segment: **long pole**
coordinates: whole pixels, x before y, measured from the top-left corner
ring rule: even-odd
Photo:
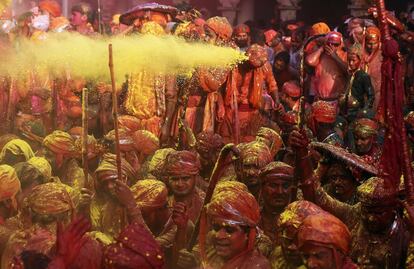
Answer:
[[[113,105],[112,109],[114,126],[115,134],[115,144],[116,158],[117,166],[118,180],[122,181],[121,162],[121,158],[119,141],[119,137],[118,114],[118,110],[117,97],[115,79],[114,70],[113,57],[113,53],[112,44],[109,44],[109,66],[111,79],[112,91],[112,105]]]
[[[82,92],[82,164],[84,176],[85,184],[86,187],[89,188],[89,177],[88,156],[88,89],[84,88]]]

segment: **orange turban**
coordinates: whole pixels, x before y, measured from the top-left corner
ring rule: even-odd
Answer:
[[[349,231],[347,227],[344,223],[334,216],[325,212],[324,214],[311,215],[307,217],[299,228],[298,235],[298,244],[300,249],[307,243],[315,243],[325,245],[332,248],[340,251],[346,256],[349,252],[350,248],[351,236]]]
[[[219,17],[217,16],[208,19],[205,25],[212,30],[218,35],[218,37],[224,40],[228,40],[231,38],[233,31],[231,24],[228,22],[227,18],[223,17]]]
[[[378,132],[378,125],[376,121],[366,118],[360,118],[362,119],[357,119],[354,124],[354,133],[357,133],[359,136],[366,137],[372,136],[377,134]]]
[[[162,173],[162,169],[166,160],[166,157],[171,153],[175,151],[173,148],[164,148],[156,151],[149,162],[148,168],[148,172],[155,176],[156,177],[160,176]]]
[[[160,269],[164,268],[165,262],[163,251],[153,236],[143,224],[134,223],[122,230],[115,243],[112,244],[105,248],[104,255],[104,269],[130,268],[155,269]]]
[[[111,180],[116,180],[118,179],[117,168],[116,155],[108,153],[104,155],[98,167],[95,171],[98,180],[102,181]],[[121,158],[121,173],[123,177],[127,180],[128,179],[134,179],[134,177],[135,173],[133,168],[132,167],[125,159]]]
[[[167,203],[168,199],[168,191],[166,185],[162,182],[158,180],[147,179],[138,181],[135,185],[130,188],[133,193],[138,206],[141,208],[154,208],[154,209],[163,207]]]
[[[44,0],[39,3],[39,8],[44,11],[47,11],[50,15],[54,17],[57,17],[61,16],[61,8],[59,3],[53,0]]]
[[[152,132],[145,130],[137,130],[132,136],[132,138],[134,142],[135,148],[137,151],[146,155],[150,155],[154,154],[155,151],[159,149],[159,142],[160,144],[158,137],[153,134]]]
[[[21,187],[20,182],[17,176],[16,172],[14,168],[8,165],[0,165],[0,202],[8,199],[12,199],[13,204],[16,206],[15,195],[20,191]]]
[[[381,33],[379,29],[380,28],[378,28],[374,26],[369,26],[366,30],[366,38],[369,39],[374,39],[380,41],[381,37]]]
[[[134,150],[134,140],[132,139],[132,135],[130,131],[129,130],[124,128],[120,128],[119,131],[119,140],[120,150],[126,152]],[[110,141],[115,142],[115,130],[111,130],[104,138]]]
[[[133,132],[140,129],[141,125],[141,123],[139,119],[133,116],[129,115],[122,115],[118,117],[119,127],[122,128],[126,128]]]
[[[1,151],[0,156],[0,162],[2,162],[5,156],[7,151],[13,154],[14,155],[22,155],[25,157],[26,161],[33,157],[34,155],[33,151],[30,146],[26,141],[19,139],[13,139],[6,144]]]
[[[311,36],[320,35],[329,33],[331,31],[329,27],[326,23],[322,22],[319,22],[312,25],[311,30],[310,32]]]
[[[257,226],[260,220],[260,209],[258,204],[254,196],[248,192],[244,191],[237,192],[231,191],[221,191],[216,194],[213,198],[211,202],[207,206],[207,215],[211,218],[222,218],[230,224],[253,227]]]
[[[327,37],[327,42],[330,43],[342,44],[342,34],[338,32],[334,31],[332,31],[328,33],[326,37]]]
[[[162,174],[169,177],[192,176],[198,175],[201,168],[201,165],[197,154],[189,151],[176,151],[167,155],[164,165]]]
[[[76,153],[75,142],[71,135],[67,133],[62,131],[56,130],[51,134],[45,137],[43,141],[43,145],[51,151],[57,154],[69,155],[73,155]]]
[[[301,90],[298,84],[294,81],[288,81],[284,83],[282,87],[282,92],[289,96],[289,97],[298,98],[301,96]]]
[[[70,211],[74,209],[72,199],[68,191],[68,186],[61,183],[45,183],[47,184],[42,184],[35,187],[28,198],[28,205],[32,211],[38,214],[45,215],[54,215],[59,214]]]
[[[324,212],[320,207],[311,202],[304,200],[300,200],[292,203],[287,206],[280,216],[278,220],[278,227],[282,228],[284,227],[291,226],[298,229],[306,217],[313,215],[320,214]]]
[[[336,109],[335,105],[325,101],[318,101],[313,103],[312,108],[313,115],[314,119],[318,122],[327,123],[334,123],[336,120],[337,109]]]
[[[268,44],[279,34],[276,31],[271,29],[272,30],[269,30],[264,33],[266,42]]]

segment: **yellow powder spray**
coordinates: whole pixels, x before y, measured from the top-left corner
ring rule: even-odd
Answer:
[[[123,37],[101,38],[91,38],[72,33],[61,33],[51,34],[47,33],[45,40],[29,41],[23,41],[11,52],[2,55],[0,65],[0,73],[7,73],[15,77],[24,74],[29,70],[46,71],[52,74],[70,73],[73,77],[82,77],[88,79],[98,79],[104,81],[109,81],[108,56],[108,44],[113,43],[114,66],[116,78],[119,82],[123,80],[125,75],[142,71],[170,74],[177,74],[188,73],[198,67],[229,67],[246,59],[245,55],[234,49],[214,46],[202,43],[189,43],[175,36],[165,36],[139,35]]]

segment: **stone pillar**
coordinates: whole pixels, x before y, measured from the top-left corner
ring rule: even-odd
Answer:
[[[277,0],[276,11],[277,9],[278,14],[277,18],[279,18],[281,22],[292,20],[296,20],[296,14],[297,12],[300,8],[299,4],[300,0]]]
[[[222,16],[226,17],[230,23],[230,24],[234,25],[236,22],[237,15],[239,10],[238,3],[239,5],[240,0],[219,0],[221,6],[218,7],[218,9],[222,14]]]
[[[239,14],[238,12],[237,19],[237,24],[240,24],[245,22],[249,20],[254,20],[255,5],[255,1],[253,0],[241,0]]]
[[[368,15],[367,11],[370,6],[371,6],[369,2],[371,2],[368,0],[351,0],[351,4],[347,6],[350,11],[351,16],[355,17],[359,17]]]

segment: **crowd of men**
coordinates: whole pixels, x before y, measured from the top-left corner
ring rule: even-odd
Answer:
[[[335,28],[323,22],[307,25],[297,20],[275,25],[260,25],[252,21],[234,27],[223,17],[206,18],[186,3],[175,7],[153,3],[139,5],[123,14],[115,15],[110,23],[104,23],[87,2],[72,6],[70,19],[63,17],[60,5],[54,0],[42,0],[29,11],[14,19],[6,8],[1,15],[0,48],[16,46],[23,40],[47,42],[47,33],[67,31],[95,38],[105,35],[117,36],[150,34],[174,35],[191,43],[199,42],[231,48],[245,52],[247,60],[233,67],[213,68],[198,67],[191,75],[166,75],[143,72],[129,74],[115,96],[110,86],[104,82],[69,76],[54,78],[28,70],[27,77],[16,80],[0,73],[0,262],[1,268],[48,269],[141,269],[176,268],[247,269],[258,268],[289,269],[414,268],[414,245],[411,239],[414,228],[414,203],[407,198],[407,180],[398,178],[396,188],[383,177],[381,162],[384,158],[383,145],[391,135],[408,136],[408,147],[414,142],[414,14],[402,13],[398,20],[392,13],[371,8],[367,17],[359,18],[351,17]],[[406,129],[390,131],[383,109],[384,66],[398,66],[399,75],[394,77],[404,90],[404,105],[398,108],[403,115]],[[396,40],[400,48],[393,65],[385,65],[384,34]],[[379,22],[380,15],[386,18],[388,33],[382,32]],[[113,113],[113,97],[118,102],[117,113]]]

